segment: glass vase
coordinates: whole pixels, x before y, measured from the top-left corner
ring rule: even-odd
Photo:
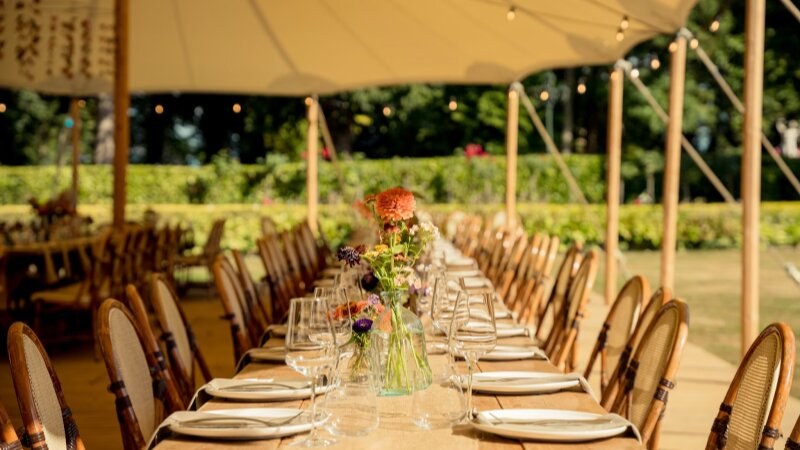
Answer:
[[[359,343],[353,342],[343,349],[339,367],[339,377],[338,384],[335,389],[326,395],[325,404],[329,417],[325,424],[326,430],[332,434],[340,436],[364,436],[369,434],[379,426],[379,419],[377,403],[377,388],[378,390],[376,363],[370,343],[371,339],[367,338]]]
[[[376,355],[378,371],[379,394],[385,396],[411,395],[414,391],[427,388],[432,382],[430,366],[428,360],[423,326],[418,316],[403,306],[408,298],[408,291],[390,291],[381,293],[385,308],[376,321],[377,325],[372,332],[371,344]]]

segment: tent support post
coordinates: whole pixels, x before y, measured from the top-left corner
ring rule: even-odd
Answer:
[[[780,0],[783,4],[796,19],[800,22],[800,9],[797,8],[791,1],[792,0]]]
[[[608,112],[606,199],[607,204],[606,215],[605,262],[606,271],[605,288],[605,296],[606,304],[610,304],[616,296],[617,288],[617,275],[618,271],[616,255],[618,246],[619,232],[620,173],[621,169],[623,83],[623,70],[618,64],[610,75],[610,82]]]
[[[685,136],[681,133],[681,144],[683,148],[727,203],[732,204],[736,204],[736,200],[730,192],[703,159],[697,150]],[[669,119],[666,113],[654,98],[649,90],[639,78],[630,77],[630,73],[628,72],[629,78],[651,107],[665,124],[668,124]]]
[[[318,161],[319,153],[318,149],[319,129],[318,131],[319,111],[318,98],[314,94],[308,107],[307,112],[308,127],[307,132],[307,203],[308,216],[307,220],[312,231],[319,232],[318,227]]]
[[[116,228],[123,228],[125,221],[126,191],[126,175],[128,162],[129,144],[129,119],[128,112],[130,104],[129,83],[129,0],[115,0],[115,9],[116,38],[115,53],[114,98],[114,160],[113,223]]]
[[[515,82],[512,86],[518,93],[525,108],[533,124],[542,138],[548,151],[554,159],[559,169],[566,179],[569,187],[574,197],[582,204],[589,204],[581,190],[577,182],[566,164],[563,158],[537,113],[530,99],[524,91],[524,89],[520,83]]]
[[[702,47],[698,46],[695,50],[696,53],[714,79],[732,103],[739,113],[744,113],[744,105],[734,92],[730,86],[720,73],[718,68],[711,60]],[[800,181],[791,170],[782,157],[769,140],[764,132],[761,130],[761,143],[766,149],[768,153],[778,166],[781,171],[792,185],[798,194],[800,194]]]
[[[505,209],[507,226],[509,230],[513,229],[516,224],[516,195],[517,173],[518,139],[519,99],[519,94],[512,85],[508,91],[506,143],[506,175],[505,198]]]
[[[745,58],[743,143],[741,188],[743,209],[742,279],[741,320],[742,331],[741,340],[741,353],[743,356],[758,334],[759,322],[759,221],[761,185],[761,136],[762,112],[765,16],[766,0],[747,0],[745,19]]]
[[[71,133],[72,143],[72,186],[73,206],[77,208],[79,189],[79,174],[80,152],[80,130],[81,126],[80,117],[80,106],[78,98],[72,98],[70,104],[70,115],[73,122]]]
[[[661,285],[671,291],[674,291],[674,274],[677,234],[677,224],[679,192],[682,126],[687,40],[685,36],[679,33],[674,42],[678,45],[671,57],[669,103],[669,120],[667,124],[667,131],[665,153],[665,164],[662,199],[663,219],[663,234],[661,254]]]

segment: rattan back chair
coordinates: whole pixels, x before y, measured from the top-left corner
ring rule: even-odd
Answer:
[[[196,376],[195,367],[199,368],[201,376],[207,382],[213,378],[202,352],[197,345],[195,336],[183,310],[176,294],[163,275],[156,273],[151,278],[151,297],[157,320],[162,333],[161,338],[165,343],[172,371],[185,398],[191,398],[195,391],[195,384]]]
[[[788,437],[785,444],[785,450],[800,450],[800,418],[799,416],[797,421],[796,421],[791,433]]]
[[[225,311],[225,316],[222,316],[229,322],[230,326],[234,349],[234,364],[238,361],[245,352],[254,346],[254,342],[251,337],[244,311],[243,312],[242,304],[238,296],[235,276],[230,273],[224,267],[225,260],[223,256],[219,255],[216,259],[213,265],[213,273],[218,293]]]
[[[625,373],[623,387],[619,390],[610,411],[625,416],[639,430],[644,444],[651,449],[658,448],[659,434],[659,424],[667,404],[669,391],[675,387],[675,377],[688,334],[689,316],[688,306],[682,300],[671,300],[659,310],[652,322],[645,332]]]
[[[626,346],[640,314],[642,305],[649,296],[649,283],[642,275],[635,275],[623,286],[616,298],[602,326],[595,345],[584,373],[586,379],[590,378],[594,365],[599,355],[600,361],[600,381],[601,393],[605,390],[612,372],[618,364],[620,357]]]
[[[246,289],[241,280],[241,276],[229,258],[223,256],[221,259],[223,269],[228,275],[236,294],[235,298],[238,299],[246,326],[251,342],[255,343],[259,342],[265,328],[258,316],[260,313],[256,310],[257,306],[252,298],[247,295]]]
[[[536,338],[541,340],[549,336],[555,330],[558,319],[558,312],[562,309],[565,297],[571,283],[580,265],[582,258],[581,248],[579,244],[573,244],[566,252],[555,278],[553,286],[542,310],[535,321],[537,327],[536,332]],[[550,328],[543,327],[549,311],[552,319]]]
[[[159,373],[158,363],[145,351],[146,342],[142,333],[130,311],[119,300],[107,299],[101,306],[99,312],[97,334],[110,382],[109,390],[114,396],[123,445],[126,450],[140,450],[144,448],[157,427],[169,411],[164,399],[165,384]]]
[[[787,400],[790,394],[795,358],[795,337],[790,327],[783,323],[773,323],[764,329],[749,348],[741,363],[731,383],[712,426],[706,446],[706,450],[759,449],[772,449],[776,440],[782,435],[779,430]]]
[[[138,291],[134,285],[130,284],[126,287],[126,303],[134,318],[137,326],[143,337],[143,347],[150,361],[155,361],[160,376],[163,380],[166,388],[164,398],[166,407],[169,413],[185,409],[191,400],[191,395],[187,396],[181,389],[171,367],[169,366],[153,331],[153,327],[145,305]]]
[[[620,384],[624,381],[623,377],[626,372],[632,356],[642,337],[661,307],[669,301],[671,296],[669,289],[661,287],[650,296],[648,303],[643,307],[637,321],[624,349],[619,356],[616,366],[609,377],[605,388],[602,393],[601,405],[607,409],[611,408],[613,402],[620,388]]]
[[[33,450],[83,450],[84,446],[70,409],[66,402],[58,377],[43,346],[31,328],[20,322],[13,324],[9,330],[7,343],[13,383],[19,408],[24,426],[24,431],[20,437],[20,441]]]
[[[244,293],[247,297],[247,303],[252,304],[253,314],[258,318],[257,323],[260,328],[260,333],[263,333],[268,325],[272,323],[272,306],[269,298],[264,298],[267,292],[259,288],[259,286],[253,278],[240,251],[236,250],[232,250],[231,252],[239,277],[241,283],[244,289]]]
[[[0,404],[0,449],[7,450],[23,450],[23,448],[14,427],[6,410],[2,404]]]

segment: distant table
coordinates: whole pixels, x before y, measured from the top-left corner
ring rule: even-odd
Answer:
[[[90,257],[93,247],[98,241],[99,237],[95,236],[84,237],[42,242],[21,244],[4,247],[5,268],[0,273],[0,283],[5,289],[0,288],[0,305],[8,305],[9,300],[13,301],[18,300],[20,295],[19,289],[26,280],[30,280],[41,287],[53,285],[63,278],[71,277],[76,271],[80,272],[91,263]]]

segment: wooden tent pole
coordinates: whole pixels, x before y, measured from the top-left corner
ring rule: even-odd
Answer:
[[[687,42],[686,37],[679,33],[675,40],[676,47],[671,57],[669,103],[669,120],[667,126],[667,131],[665,153],[665,163],[662,198],[663,220],[663,231],[661,255],[661,286],[674,292],[674,272],[677,236],[677,226],[679,193],[681,145],[684,91]]]
[[[522,104],[525,108],[534,126],[542,138],[548,151],[554,159],[559,169],[566,179],[569,187],[574,197],[582,204],[588,204],[587,200],[555,144],[537,113],[530,99],[525,92],[521,84],[515,82],[512,86],[519,94]]]
[[[307,114],[308,125],[307,134],[307,202],[308,215],[307,220],[312,231],[318,232],[318,164],[319,153],[318,148],[319,132],[318,128],[319,116],[319,110],[318,99],[315,94],[308,105]]]
[[[519,100],[519,93],[511,86],[508,91],[506,142],[506,175],[505,198],[505,209],[508,229],[512,229],[516,224],[516,194],[517,174],[518,140]]]
[[[71,136],[72,140],[72,159],[71,163],[72,167],[72,186],[73,206],[77,208],[79,189],[79,175],[80,153],[80,129],[81,125],[80,116],[80,106],[78,98],[72,98],[70,104],[70,115],[73,123]]]
[[[606,191],[607,212],[606,217],[605,262],[606,271],[605,286],[605,300],[608,305],[616,298],[617,287],[617,275],[618,271],[616,255],[618,247],[619,231],[620,178],[621,168],[623,85],[624,76],[622,67],[617,63],[610,77],[610,83],[608,109],[607,166]]]
[[[781,0],[781,1],[790,13],[799,21],[800,21],[800,9],[797,8],[791,1],[792,0]]]
[[[129,119],[128,112],[130,104],[129,83],[129,0],[115,0],[116,43],[115,48],[114,105],[114,162],[113,223],[115,227],[120,228],[124,226],[125,220],[126,191],[126,174],[128,161],[129,143]]]
[[[758,334],[759,326],[759,224],[761,184],[761,141],[764,47],[765,13],[765,0],[747,0],[745,19],[745,58],[743,143],[741,192],[743,208],[742,277],[741,320],[742,331],[741,340],[741,355],[745,353]]]

